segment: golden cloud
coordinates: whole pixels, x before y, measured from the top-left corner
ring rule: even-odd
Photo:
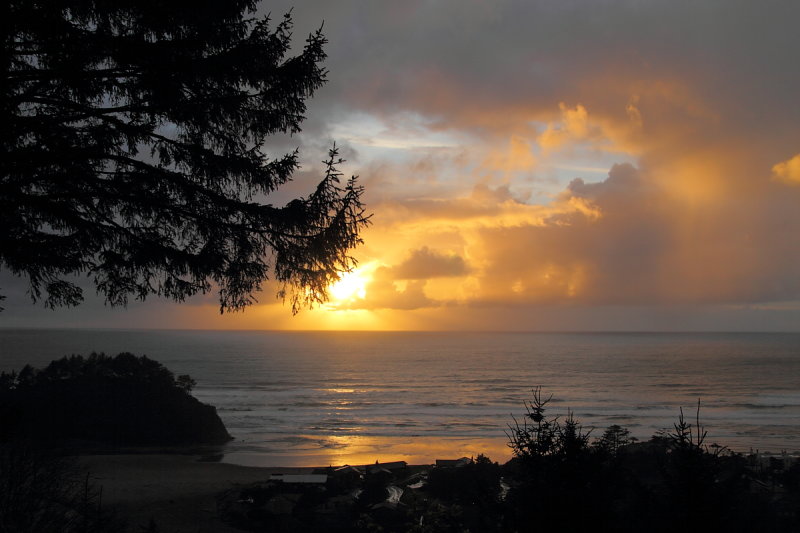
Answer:
[[[499,170],[507,173],[511,172],[530,171],[534,169],[536,164],[536,160],[531,143],[525,138],[517,135],[512,135],[508,143],[508,147],[503,150],[495,150],[490,152],[483,162],[483,166],[490,170]]]
[[[537,138],[538,142],[545,150],[554,149],[570,141],[587,139],[590,134],[588,111],[583,105],[578,104],[572,109],[568,108],[565,103],[562,102],[558,105],[561,112],[561,120],[559,124],[552,122],[548,123],[546,130]]]
[[[790,159],[779,163],[772,167],[772,176],[773,180],[786,184],[793,185],[800,185],[800,153]]]

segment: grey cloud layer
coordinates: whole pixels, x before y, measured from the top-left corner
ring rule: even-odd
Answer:
[[[392,161],[371,161],[355,147],[345,146],[350,163],[345,170],[363,175],[378,230],[425,223],[444,225],[459,243],[448,247],[445,237],[435,245],[424,238],[405,247],[405,255],[377,270],[367,299],[350,307],[412,309],[441,306],[443,300],[430,296],[429,287],[440,279],[471,278],[473,285],[462,303],[473,306],[506,305],[748,305],[759,302],[800,299],[800,187],[772,180],[772,167],[800,153],[800,31],[800,3],[793,1],[710,0],[706,1],[500,1],[459,0],[388,2],[307,0],[293,8],[298,43],[324,20],[331,80],[310,103],[303,135],[275,144],[284,150],[300,143],[311,179],[339,121],[358,113],[383,119],[388,128],[402,129],[405,114],[422,117],[429,131],[451,132],[467,142],[457,150],[411,153]],[[548,206],[528,206],[520,201],[524,187],[533,188],[541,178],[533,164],[525,185],[514,177],[491,183],[464,161],[473,155],[505,147],[513,134],[536,146],[548,122],[561,137],[553,152],[579,142],[594,151],[609,150],[636,164],[614,166],[603,180],[576,179]],[[580,105],[587,111],[587,132],[570,129],[565,112]],[[263,9],[279,15],[294,6],[291,1],[266,3]],[[302,194],[305,174],[290,192]]]

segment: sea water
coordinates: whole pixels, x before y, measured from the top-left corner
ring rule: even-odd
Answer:
[[[641,440],[673,425],[681,410],[694,425],[700,401],[700,423],[708,433],[707,444],[717,443],[738,451],[800,452],[800,334],[658,333],[533,333],[309,332],[117,330],[0,330],[0,370],[20,369],[25,363],[40,367],[64,355],[95,352],[147,354],[178,374],[188,373],[198,382],[193,394],[202,401],[214,405],[235,440],[223,448],[225,462],[263,466],[350,464],[397,460],[419,463],[484,453],[501,462],[511,457],[506,432],[514,416],[521,421],[532,388],[540,386],[546,398],[552,395],[548,413],[564,417],[569,410],[594,437],[611,424],[623,425]]]

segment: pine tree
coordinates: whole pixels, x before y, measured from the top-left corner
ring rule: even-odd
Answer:
[[[309,36],[301,53],[288,57],[293,27],[290,14],[274,26],[268,17],[255,17],[256,0],[173,0],[9,0],[3,14],[2,156],[0,173],[0,267],[28,279],[32,298],[51,306],[78,304],[84,297],[73,276],[87,275],[112,306],[156,294],[179,301],[218,288],[221,310],[238,310],[254,302],[254,294],[270,276],[279,283],[278,294],[290,300],[293,310],[327,299],[326,287],[355,264],[348,252],[360,242],[360,230],[368,223],[355,177],[341,184],[336,148],[331,149],[322,180],[310,194],[277,207],[268,202],[270,194],[290,180],[299,163],[297,151],[269,159],[262,148],[270,135],[299,133],[308,98],[326,81],[324,37],[320,29]]]

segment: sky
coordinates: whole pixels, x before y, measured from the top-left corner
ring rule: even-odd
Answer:
[[[799,331],[800,320],[800,3],[793,1],[476,1],[310,1],[263,4],[276,17],[293,8],[297,46],[324,22],[330,80],[310,102],[302,134],[274,140],[271,150],[299,147],[304,167],[277,197],[308,194],[319,178],[326,152],[334,141],[347,161],[340,170],[359,176],[373,224],[363,233],[365,243],[353,252],[360,266],[331,289],[331,302],[295,315],[275,297],[276,287],[267,282],[256,305],[241,313],[221,315],[213,293],[179,304],[153,298],[120,309],[107,307],[89,289],[84,306],[53,311],[30,303],[23,284],[0,272],[0,285],[6,295],[0,325],[34,327],[125,327],[271,329],[731,331]]]

